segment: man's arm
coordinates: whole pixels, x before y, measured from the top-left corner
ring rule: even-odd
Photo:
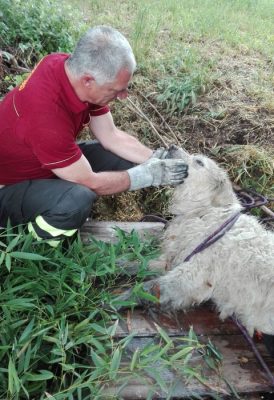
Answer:
[[[128,190],[136,190],[142,188],[151,186],[176,185],[183,182],[187,175],[187,167],[181,160],[162,160],[151,156],[153,152],[133,137],[116,128],[113,122],[111,114],[109,113],[92,119],[90,125],[93,132],[104,148],[125,159],[139,164],[141,164],[126,171],[115,171],[94,173],[87,159],[82,155],[79,160],[66,167],[60,168],[52,169],[53,173],[60,178],[86,186],[99,195],[105,195],[117,193]]]
[[[86,158],[82,155],[80,159],[69,166],[52,170],[58,177],[66,180],[84,185],[93,190],[100,195],[117,193],[128,189],[135,190],[147,187],[154,186],[177,185],[183,182],[187,175],[188,166],[181,160],[163,160],[152,157],[147,161],[126,171],[116,172],[104,172],[94,173],[91,168]]]
[[[127,160],[135,163],[140,164],[147,160],[151,156],[153,152],[147,147],[137,140],[137,139],[123,131],[119,130],[115,125],[113,121],[112,116],[109,111],[108,113],[101,116],[91,117],[90,126],[91,130],[95,136],[105,149],[110,151],[115,154]]]
[[[116,171],[94,173],[89,163],[83,154],[80,159],[72,164],[66,167],[54,169],[52,171],[55,175],[62,179],[77,183],[86,186],[92,190],[99,195],[104,195],[113,194],[128,190],[130,186],[130,179],[128,173],[125,171]]]

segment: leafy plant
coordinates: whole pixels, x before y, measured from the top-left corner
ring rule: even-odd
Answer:
[[[25,74],[13,75],[6,75],[4,79],[4,81],[8,83],[9,84],[8,89],[8,90],[12,90],[15,87],[19,85],[25,80],[28,75],[27,73],[23,73]]]
[[[58,2],[54,0],[49,0],[45,2],[42,0],[33,0],[26,2],[22,0],[0,0],[0,29],[1,33],[0,42],[0,47],[2,50],[11,48],[16,49],[17,55],[25,60],[30,66],[45,54],[57,51],[70,52],[74,44],[75,38],[81,28],[78,20],[77,28],[74,27],[73,22],[74,18],[76,18],[75,13],[70,7]]]
[[[166,112],[170,114],[180,114],[186,107],[191,105],[195,105],[197,96],[200,93],[204,90],[201,77],[200,75],[192,75],[182,74],[175,77],[168,77],[158,82],[158,88],[161,93],[156,98],[159,103],[161,103]]]

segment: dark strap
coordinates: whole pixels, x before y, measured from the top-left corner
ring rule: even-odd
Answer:
[[[184,260],[184,262],[188,262],[194,255],[202,251],[213,244],[214,243],[222,237],[226,232],[230,230],[239,217],[241,213],[241,211],[238,212],[228,219],[216,230],[197,246]]]
[[[235,316],[234,314],[231,318],[233,321],[235,323],[242,333],[246,341],[247,341],[262,367],[266,373],[272,386],[274,387],[274,377],[264,360],[260,353],[256,347],[254,342],[250,335],[249,334],[246,329]]]

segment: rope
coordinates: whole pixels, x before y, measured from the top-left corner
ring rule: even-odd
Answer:
[[[265,371],[270,381],[272,386],[274,387],[274,377],[264,360],[257,348],[252,338],[249,334],[246,329],[234,315],[231,318],[234,323],[235,323],[242,333],[245,339],[250,346],[252,350],[257,358],[259,362]]]

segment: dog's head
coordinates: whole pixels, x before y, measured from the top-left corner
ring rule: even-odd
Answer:
[[[180,154],[180,158],[184,160],[189,166],[188,172],[188,176],[182,184],[176,187],[170,209],[171,212],[176,215],[191,211],[200,210],[202,212],[205,207],[223,207],[228,206],[234,203],[238,203],[236,196],[233,191],[231,183],[225,171],[215,162],[209,158],[203,155],[191,155],[183,151]]]

